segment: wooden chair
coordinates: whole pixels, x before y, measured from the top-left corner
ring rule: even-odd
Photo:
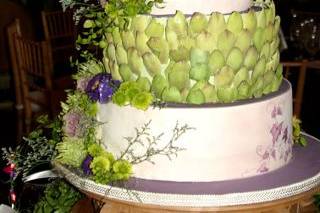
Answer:
[[[50,48],[53,56],[54,64],[59,66],[60,64],[64,65],[69,64],[69,60],[70,56],[74,53],[75,49],[75,38],[76,36],[75,25],[73,21],[73,11],[56,11],[50,12],[42,11],[42,20],[45,38],[46,41],[50,44]]]
[[[296,117],[300,118],[301,110],[303,99],[304,87],[306,75],[307,65],[308,67],[308,61],[306,60],[301,60],[303,61],[286,62],[282,62],[282,63],[284,70],[284,77],[289,80],[289,76],[292,71],[299,71],[298,75],[295,92],[293,94],[293,113]]]
[[[25,131],[26,133],[30,132],[33,118],[40,113],[44,111],[48,112],[50,115],[53,110],[51,102],[52,82],[51,76],[53,68],[53,66],[49,49],[47,41],[37,42],[24,38],[16,32],[13,36],[14,45],[16,52],[16,60],[20,78],[20,82],[22,94],[24,110]]]
[[[7,26],[7,33],[10,56],[11,67],[14,85],[15,95],[15,100],[16,122],[16,127],[17,139],[16,137],[17,142],[20,142],[22,138],[23,132],[23,109],[24,111],[22,92],[20,75],[18,66],[17,57],[17,51],[15,45],[14,36],[15,34],[21,36],[20,22],[19,19],[15,19],[14,21]]]

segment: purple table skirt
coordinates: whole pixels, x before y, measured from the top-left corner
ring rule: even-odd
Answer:
[[[125,188],[132,189],[144,192],[166,193],[173,194],[188,194],[193,195],[210,194],[214,194],[218,195],[221,194],[236,193],[256,191],[272,189],[298,183],[313,177],[317,175],[320,171],[320,141],[311,136],[307,135],[306,136],[308,143],[306,147],[295,146],[293,150],[293,157],[290,163],[283,167],[275,171],[263,175],[242,179],[224,181],[204,182],[181,182],[161,181],[149,180],[134,178],[125,183]]]

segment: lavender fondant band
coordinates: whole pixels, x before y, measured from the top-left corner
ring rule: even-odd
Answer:
[[[265,190],[284,186],[296,183],[317,175],[320,171],[320,157],[319,153],[320,149],[320,142],[316,139],[310,136],[307,136],[308,143],[308,147],[301,147],[295,146],[293,149],[293,157],[290,163],[284,167],[272,172],[266,174],[248,178],[226,181],[204,182],[181,182],[157,181],[138,179],[132,178],[126,185],[126,187],[140,191],[161,193],[184,194],[220,194],[237,193],[255,191]]]

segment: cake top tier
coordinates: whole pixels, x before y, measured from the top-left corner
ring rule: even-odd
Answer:
[[[163,15],[174,14],[178,10],[186,14],[192,14],[195,12],[200,12],[204,14],[211,14],[212,12],[229,13],[236,11],[244,11],[248,9],[251,5],[252,0],[164,0],[164,4],[158,5],[161,7],[153,7],[151,14],[156,15]]]

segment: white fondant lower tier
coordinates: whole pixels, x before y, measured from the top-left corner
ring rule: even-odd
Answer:
[[[251,0],[164,0],[162,4],[157,7],[153,7],[151,14],[156,15],[162,15],[175,14],[177,10],[181,11],[185,14],[192,14],[195,12],[200,12],[204,14],[211,14],[212,12],[229,13],[236,11],[244,11],[248,9],[251,5]]]
[[[203,106],[174,106],[162,108],[150,108],[146,111],[139,110],[130,106],[120,107],[112,103],[100,104],[98,118],[101,122],[106,122],[101,128],[102,141],[109,151],[118,155],[128,146],[124,137],[135,137],[135,128],[139,128],[150,121],[150,133],[155,136],[164,133],[157,145],[160,148],[167,144],[171,137],[174,128],[177,122],[181,126],[186,124],[195,129],[188,131],[173,144],[186,150],[178,152],[178,157],[173,157],[171,161],[165,156],[157,156],[152,158],[153,164],[146,162],[134,165],[134,172],[133,176],[145,179],[175,181],[193,181],[191,182],[224,180],[248,177],[272,171],[287,164],[291,158],[292,152],[292,141],[291,137],[292,129],[291,121],[292,117],[292,97],[291,88],[288,82],[284,81],[279,91],[257,99],[229,104],[214,104]],[[145,148],[141,146],[134,146],[136,155],[143,153]]]

